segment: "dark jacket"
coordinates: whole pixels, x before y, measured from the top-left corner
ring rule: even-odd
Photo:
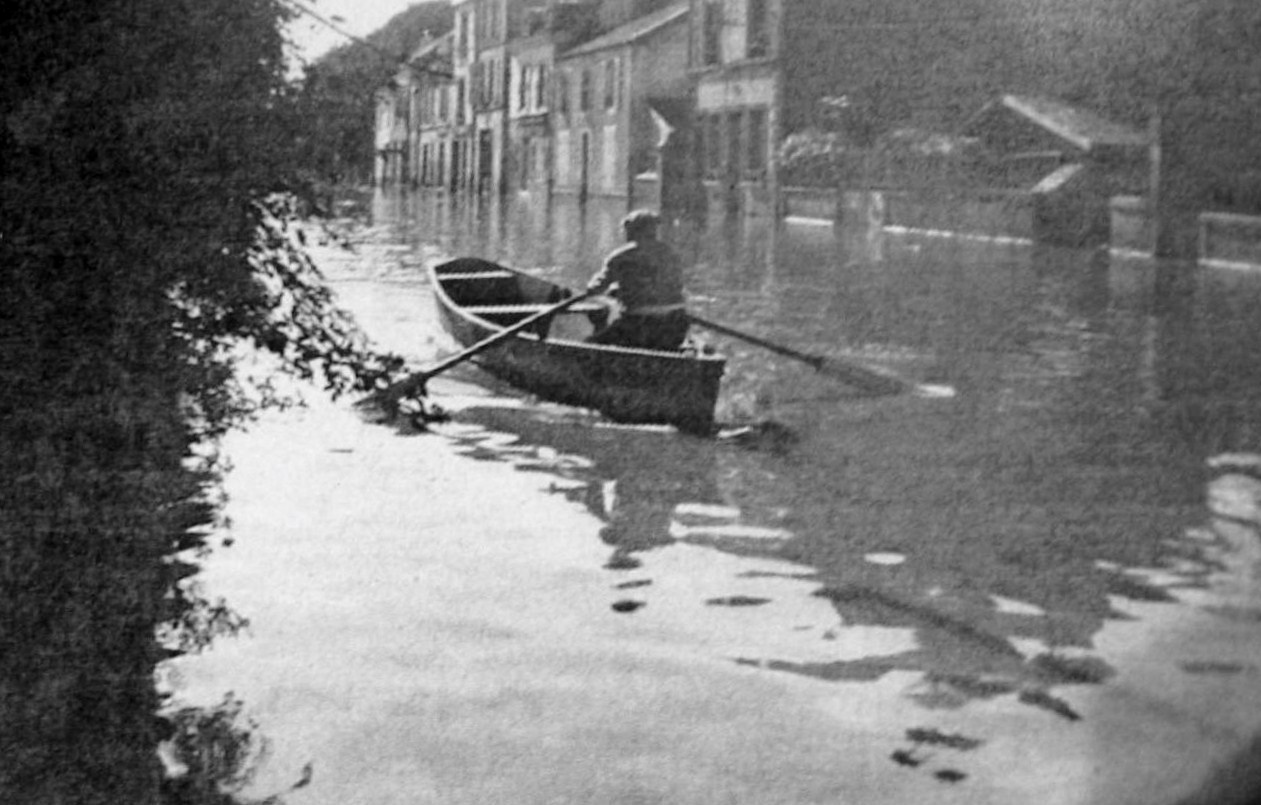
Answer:
[[[629,243],[613,252],[606,260],[603,269],[592,278],[588,285],[589,289],[599,292],[605,291],[614,284],[618,285],[617,297],[628,315],[665,312],[661,308],[677,307],[681,309],[684,302],[684,285],[681,261],[669,245],[659,240],[644,240]]]

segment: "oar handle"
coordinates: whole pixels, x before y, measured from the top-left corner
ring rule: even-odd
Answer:
[[[433,366],[427,370],[416,372],[372,394],[368,399],[392,412],[396,410],[399,403],[403,398],[424,396],[427,381],[442,372],[464,362],[536,323],[560,312],[595,294],[588,290],[571,296],[496,333]]]

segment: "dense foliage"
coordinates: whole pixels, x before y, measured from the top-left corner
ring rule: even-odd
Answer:
[[[1213,207],[1261,212],[1261,151],[1254,146],[1261,136],[1261,4],[1248,0],[860,0],[850,3],[790,3],[786,21],[795,43],[810,58],[791,60],[783,88],[791,110],[799,111],[783,122],[790,133],[819,128],[845,135],[846,148],[871,146],[893,131],[910,127],[951,133],[999,92],[1043,95],[1079,104],[1116,120],[1145,128],[1155,119],[1160,122],[1163,167],[1176,203],[1191,210]],[[809,154],[810,147],[794,147],[802,165],[821,157]]]
[[[1209,206],[1261,212],[1261,152],[1254,146],[1261,134],[1261,5],[1249,0],[1064,0],[1018,0],[1024,14],[1023,42],[1041,88],[1065,98],[1083,103],[1119,119],[1145,126],[1154,116],[1159,118],[1165,170],[1173,175],[1179,203],[1189,207]]]
[[[204,444],[253,411],[260,399],[241,388],[236,361],[250,343],[275,353],[283,364],[337,392],[372,386],[391,362],[369,353],[303,253],[294,217],[307,191],[300,160],[301,106],[286,79],[282,23],[291,12],[280,0],[14,0],[0,33],[0,485],[0,717],[6,737],[0,772],[0,802],[144,803],[156,801],[160,771],[154,749],[171,728],[155,719],[154,666],[167,650],[155,640],[155,626],[167,620],[183,626],[172,651],[200,644],[186,630],[237,623],[229,611],[175,585],[193,569],[169,555],[201,546],[217,513],[212,496],[217,469]]]

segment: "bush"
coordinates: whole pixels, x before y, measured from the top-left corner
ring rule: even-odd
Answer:
[[[781,183],[787,186],[833,188],[838,187],[844,179],[855,154],[855,150],[841,134],[816,129],[809,129],[789,135],[783,140],[778,155]]]
[[[165,652],[154,637],[159,622],[197,622],[205,614],[175,586],[193,568],[167,559],[177,550],[199,547],[213,518],[214,465],[188,461],[209,440],[258,409],[236,375],[242,343],[255,343],[280,355],[285,366],[337,393],[374,386],[392,359],[370,354],[304,254],[295,221],[307,192],[296,156],[302,122],[286,77],[282,23],[291,12],[281,0],[14,0],[0,33],[0,409],[0,618],[5,630],[5,651],[0,653],[0,720],[11,739],[0,767],[0,802],[154,802],[159,771],[155,750],[162,733],[152,675]]]

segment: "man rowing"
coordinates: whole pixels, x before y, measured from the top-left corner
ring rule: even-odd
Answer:
[[[628,243],[615,250],[606,258],[603,268],[588,283],[588,290],[596,293],[611,292],[622,306],[622,313],[610,324],[599,328],[588,340],[595,343],[661,350],[679,350],[687,336],[689,321],[685,308],[682,264],[675,251],[666,243],[658,239],[659,217],[649,210],[635,210],[622,219],[622,227]]]

